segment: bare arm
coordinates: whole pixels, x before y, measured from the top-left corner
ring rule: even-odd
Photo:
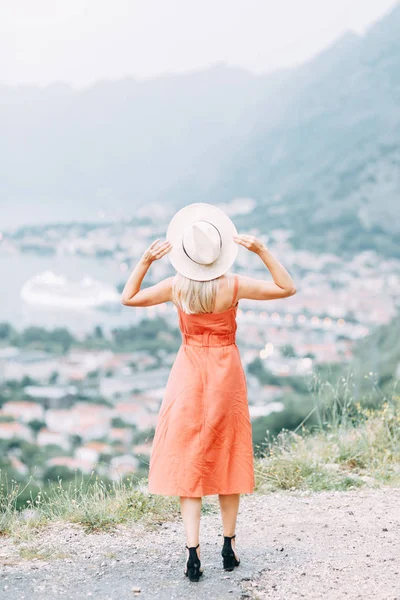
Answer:
[[[153,261],[159,259],[167,253],[171,248],[170,242],[159,243],[159,240],[155,240],[145,252],[138,263],[133,270],[126,283],[121,298],[122,305],[137,307],[144,307],[159,304],[171,300],[172,296],[172,283],[173,277],[167,278],[156,284],[142,290],[140,288],[143,280]]]
[[[287,297],[295,294],[297,290],[293,280],[285,268],[264,244],[252,235],[240,235],[234,237],[235,241],[249,250],[259,255],[262,260],[270,272],[274,281],[270,282],[245,276],[240,276],[239,283],[238,298],[243,298],[259,300],[266,300],[277,299]]]

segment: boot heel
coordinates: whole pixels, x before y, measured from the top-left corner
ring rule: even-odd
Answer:
[[[237,562],[233,553],[232,555],[223,556],[223,566],[224,570],[229,571],[233,571],[235,566],[238,566],[234,563],[238,563]]]
[[[235,566],[239,566],[241,559],[237,560],[231,544],[231,540],[236,537],[236,534],[230,537],[228,536],[224,536],[224,545],[221,551],[221,553],[223,560],[223,567],[225,571],[233,571]]]
[[[198,557],[196,550],[199,546],[199,544],[195,547],[188,547],[186,544],[186,547],[189,551],[189,557],[186,565],[186,569],[185,574],[189,579],[190,581],[194,582],[198,582],[200,577],[204,573],[201,569],[201,563]]]

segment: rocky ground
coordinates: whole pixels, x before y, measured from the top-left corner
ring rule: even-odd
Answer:
[[[81,526],[62,523],[52,524],[27,540],[0,539],[0,599],[25,600],[39,596],[47,600],[63,598],[68,599],[124,600],[132,598],[169,600],[178,599],[264,599],[289,600],[302,598],[319,600],[366,599],[400,600],[400,489],[386,488],[333,492],[309,493],[291,492],[242,496],[237,529],[237,549],[242,564],[232,573],[225,573],[221,567],[221,530],[218,512],[210,510],[202,516],[201,557],[205,573],[198,583],[190,583],[183,574],[185,556],[182,521],[159,524],[150,529],[139,523],[120,526],[113,532],[87,534]],[[207,499],[214,505],[216,498],[211,497]]]

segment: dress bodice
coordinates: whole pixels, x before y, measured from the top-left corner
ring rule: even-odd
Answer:
[[[236,318],[238,305],[236,301],[237,297],[238,281],[237,275],[234,276],[234,290],[233,299],[231,307],[224,311],[211,313],[187,314],[178,306],[179,326],[182,333],[182,339],[184,344],[199,346],[218,346],[234,344],[236,336],[237,324]]]

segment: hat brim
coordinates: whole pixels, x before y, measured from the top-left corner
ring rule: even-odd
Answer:
[[[235,261],[238,251],[238,244],[232,239],[237,233],[235,225],[226,213],[214,205],[206,203],[193,203],[182,208],[173,216],[167,229],[166,240],[171,241],[172,247],[167,255],[171,263],[177,272],[190,279],[201,281],[207,281],[218,277],[226,273]],[[185,254],[182,244],[183,229],[200,220],[208,221],[217,227],[221,235],[222,245],[218,258],[211,265],[202,265],[193,261]]]

